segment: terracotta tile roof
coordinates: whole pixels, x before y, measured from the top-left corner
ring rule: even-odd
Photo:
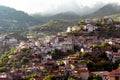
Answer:
[[[104,75],[109,75],[109,72],[107,71],[99,71],[95,72],[91,72],[91,74],[95,74]]]
[[[35,64],[35,66],[45,66],[45,64]]]
[[[88,72],[90,71],[83,69],[81,69],[77,71],[79,73],[84,72]]]
[[[45,65],[52,65],[56,63],[53,61],[47,61],[49,62],[45,63]]]
[[[109,76],[120,76],[120,68],[119,68],[115,70],[114,70],[109,73]]]
[[[113,56],[120,56],[120,53],[114,53]]]
[[[22,73],[14,73],[14,76],[22,76]]]

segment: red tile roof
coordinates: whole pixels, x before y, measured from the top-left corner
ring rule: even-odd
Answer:
[[[113,56],[120,56],[120,53],[114,53]]]
[[[107,71],[100,71],[96,72],[91,72],[91,74],[95,74],[104,75],[109,75],[109,72]]]
[[[114,70],[109,73],[109,76],[120,76],[120,68],[119,68],[115,70]]]
[[[44,64],[46,65],[54,65],[56,63],[53,61],[48,61],[48,62]]]
[[[35,64],[35,66],[45,66],[45,64]]]
[[[80,69],[79,71],[78,69],[78,73],[85,72],[89,72],[89,71],[84,69]]]

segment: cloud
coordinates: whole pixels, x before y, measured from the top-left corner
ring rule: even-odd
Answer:
[[[93,8],[93,7],[95,4],[98,8],[98,6],[102,6],[104,4],[111,3],[115,2],[120,3],[120,1],[118,0],[1,0],[0,4],[1,3],[3,5],[8,6],[14,8],[18,10],[20,10],[30,13],[34,13],[38,12],[37,13],[39,12],[44,14],[44,13],[48,14],[46,13],[56,13],[68,11],[72,11],[77,12],[75,11],[81,10],[81,11],[87,8]]]

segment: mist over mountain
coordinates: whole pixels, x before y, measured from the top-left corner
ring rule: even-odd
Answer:
[[[93,18],[98,17],[96,18],[107,16],[114,14],[120,13],[120,5],[116,3],[111,3],[113,4],[108,4],[104,6],[97,11],[91,14],[84,16],[86,18]]]
[[[63,29],[66,29],[67,25],[68,27],[70,23],[74,25],[74,23],[77,23],[77,21],[81,20],[79,19],[88,18],[101,17],[115,14],[120,13],[120,5],[113,4],[109,4],[105,5],[104,4],[100,5],[101,4],[100,2],[98,6],[98,4],[94,5],[94,7],[84,7],[81,9],[79,8],[81,7],[76,7],[77,5],[73,8],[77,8],[75,10],[72,8],[68,11],[63,12],[65,11],[59,13],[59,11],[57,12],[53,15],[54,14],[50,15],[52,14],[47,15],[43,15],[40,13],[39,15],[38,13],[36,14],[30,15],[22,11],[15,10],[15,9],[3,6],[0,6],[0,34],[3,33],[15,32],[20,33],[26,30],[31,27],[35,27],[35,29],[38,25],[41,32],[40,26],[45,24],[45,23],[50,23],[50,25],[52,25],[52,29],[54,30],[54,28],[53,27],[59,24],[63,24],[64,25],[65,23],[65,28]],[[49,28],[51,29],[51,26],[50,26],[47,24],[47,27],[45,30],[46,32],[48,27]],[[53,23],[56,21],[56,19],[58,24]],[[44,26],[42,26],[43,29]],[[67,10],[66,7],[65,9]],[[48,21],[53,21],[51,22]],[[62,31],[61,29],[60,31]],[[57,27],[56,28],[57,30]]]
[[[81,7],[77,4],[73,3],[75,4],[69,5],[68,6],[70,7],[58,6],[60,7],[55,10],[53,8],[53,10],[49,12],[48,10],[48,12],[43,14],[41,13],[39,13],[31,14],[31,16],[38,20],[42,20],[44,23],[49,21],[50,20],[66,19],[78,20],[81,19],[81,16],[84,16],[92,13],[103,7],[105,4],[103,3],[98,3],[94,5],[91,7],[85,6],[81,6]]]
[[[71,12],[76,14],[80,16],[86,15],[94,12],[101,8],[106,4],[102,3],[96,3],[95,5],[89,6],[83,6],[81,3],[81,6],[75,3],[71,4],[73,5],[69,5],[65,6],[67,5],[62,5],[58,6],[55,10],[54,7],[52,7],[54,8],[50,10],[43,13],[40,12],[32,14],[30,15],[34,15],[47,16],[51,16],[63,13]]]
[[[67,12],[61,13],[51,16],[48,17],[48,15],[46,19],[49,20],[53,20],[51,23],[51,21],[47,23],[42,25],[43,26],[39,26],[32,29],[37,32],[41,32],[45,33],[46,32],[50,34],[52,34],[50,33],[55,34],[54,33],[56,34],[58,32],[63,30],[63,31],[69,26],[71,26],[69,24],[71,23],[73,26],[75,22],[77,25],[77,21],[79,21],[81,19],[87,18],[91,18],[102,17],[111,15],[115,14],[120,13],[120,5],[118,5],[115,3],[111,4],[108,4],[104,6],[101,8],[100,8],[96,11],[88,15],[81,16],[77,14],[74,12],[69,12],[71,11]],[[41,17],[39,16],[41,15],[37,16],[35,17],[37,18]],[[69,22],[67,21],[66,23],[64,20],[69,20]],[[62,19],[62,20],[58,20],[58,19]],[[62,25],[62,26],[59,25],[63,24]],[[50,32],[51,30],[53,31],[51,32]],[[74,21],[77,20],[76,22]],[[57,25],[56,23],[57,20]],[[63,25],[64,24],[66,25]],[[55,32],[53,33],[52,32],[53,32]]]

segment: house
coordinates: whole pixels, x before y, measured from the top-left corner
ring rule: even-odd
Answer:
[[[13,80],[22,80],[24,78],[22,77],[26,75],[25,74],[23,70],[19,69],[17,70],[11,71],[9,74],[12,79]]]
[[[97,29],[97,27],[93,25],[89,24],[88,23],[85,27],[84,25],[84,29],[87,29],[88,32],[91,32]]]
[[[40,47],[41,45],[40,41],[36,41],[35,44],[35,46]]]
[[[89,75],[89,71],[85,69],[81,69],[79,70],[73,72],[75,72],[74,75],[75,77],[80,78],[83,80],[88,80]]]
[[[65,66],[59,66],[59,71],[65,71],[66,70]]]
[[[110,51],[105,51],[105,53],[106,53],[108,58],[110,59],[108,60],[112,60],[112,52]]]
[[[109,73],[109,80],[120,80],[120,68],[119,68],[115,70],[114,70]]]
[[[92,20],[90,19],[85,19],[85,23],[88,24],[92,23]]]
[[[68,41],[64,41],[60,43],[62,46],[62,51],[67,52],[67,50],[73,50],[73,46],[72,42]]]
[[[9,77],[7,73],[0,73],[0,80],[11,80]]]
[[[81,52],[85,52],[90,53],[92,52],[92,48],[81,48]]]
[[[107,24],[114,23],[114,20],[111,18],[107,18],[105,19],[107,23]]]
[[[85,62],[79,62],[78,61],[77,66],[79,69],[83,69],[88,70],[87,65]]]
[[[72,31],[72,27],[68,27],[66,31],[67,32],[71,32]]]
[[[8,75],[5,73],[0,73],[0,79],[1,80],[1,78],[8,78]]]
[[[24,42],[21,42],[18,47],[22,49],[28,47],[28,44]]]
[[[15,60],[13,59],[17,56],[13,55],[10,55],[8,58],[12,60]]]
[[[112,60],[114,62],[120,59],[120,50],[117,51],[119,52],[113,52],[112,57],[113,57]]]
[[[72,29],[72,31],[78,31],[82,28],[79,26],[73,26]]]
[[[51,60],[52,59],[52,55],[48,54],[44,57],[46,61],[47,60]]]
[[[91,72],[92,75],[98,75],[102,77],[102,80],[109,80],[109,76],[108,78],[109,72],[107,71],[98,71],[96,72]]]
[[[39,64],[35,64],[35,66],[37,69],[44,70],[45,68],[45,64],[41,64],[37,63]]]
[[[120,28],[120,24],[116,24],[115,26],[116,28]]]
[[[17,43],[19,41],[13,37],[9,39],[8,43]]]
[[[66,31],[67,32],[78,31],[82,28],[79,26],[74,26],[72,27],[68,27]]]

